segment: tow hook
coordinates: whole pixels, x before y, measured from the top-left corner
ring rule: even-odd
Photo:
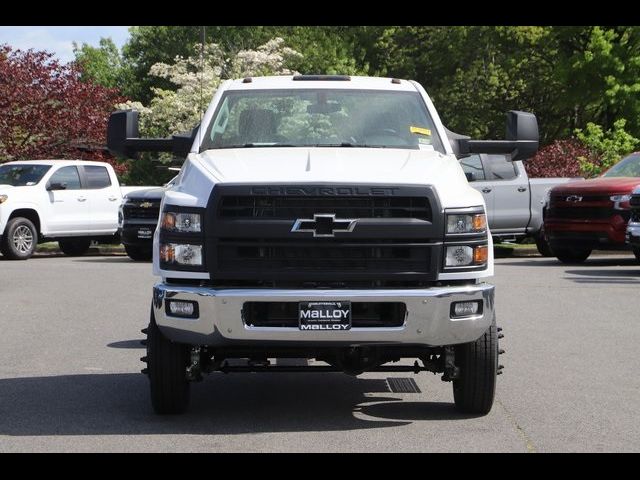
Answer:
[[[201,347],[192,347],[190,355],[190,363],[186,370],[186,376],[189,381],[202,381],[201,356]]]
[[[454,347],[448,346],[444,348],[444,373],[440,380],[445,381],[451,381],[460,377],[460,368],[455,366],[455,358]]]

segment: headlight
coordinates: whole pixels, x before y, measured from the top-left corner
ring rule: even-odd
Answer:
[[[169,266],[171,265],[182,266],[202,266],[203,262],[202,245],[169,243],[160,243],[160,262]]]
[[[447,214],[447,234],[459,234],[480,233],[486,230],[486,214]]]
[[[163,212],[161,218],[160,224],[162,229],[170,232],[189,233],[197,233],[201,232],[201,215],[196,213],[187,213]]]
[[[454,246],[447,246],[445,256],[445,267],[460,267],[481,266],[487,263],[488,257],[488,245],[482,245],[470,246],[468,245],[458,245]]]
[[[3,194],[4,195],[0,195],[0,204],[1,204],[8,200],[8,196]]]

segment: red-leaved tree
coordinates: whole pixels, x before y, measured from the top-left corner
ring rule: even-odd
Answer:
[[[594,155],[583,143],[576,139],[566,139],[562,140],[557,140],[541,148],[536,155],[525,163],[527,172],[530,177],[574,177],[585,176],[581,170],[579,158],[582,157],[593,161],[597,161]]]
[[[107,161],[113,165],[120,174],[125,166],[117,164],[105,149],[108,116],[116,103],[126,100],[116,91],[87,81],[81,81],[79,68],[71,64],[64,65],[52,58],[52,53],[30,50],[12,50],[8,45],[0,45],[0,162],[28,159],[85,159]]]

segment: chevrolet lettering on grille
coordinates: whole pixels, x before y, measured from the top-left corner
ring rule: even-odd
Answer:
[[[313,233],[313,237],[334,237],[336,232],[352,232],[357,221],[353,219],[336,219],[334,214],[314,214],[314,219],[297,219],[292,227],[291,232],[306,232]]]

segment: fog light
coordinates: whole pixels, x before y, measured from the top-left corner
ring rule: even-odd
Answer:
[[[482,301],[477,301],[459,302],[455,302],[451,304],[451,317],[453,318],[473,316],[482,314]]]
[[[185,301],[167,300],[167,314],[173,316],[188,318],[197,318],[199,314],[198,310],[198,306],[197,302]]]

